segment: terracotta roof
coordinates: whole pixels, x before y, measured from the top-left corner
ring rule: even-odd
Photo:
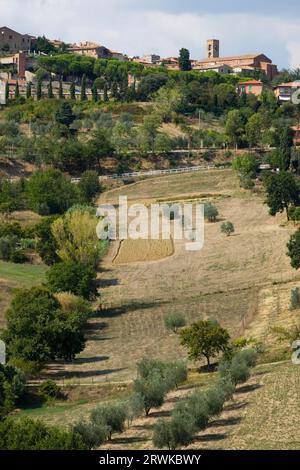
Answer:
[[[275,88],[284,87],[300,87],[300,81],[296,81],[292,82],[282,83],[276,86]]]
[[[241,86],[246,85],[263,85],[263,82],[256,80],[248,80],[250,81],[239,82],[240,87]]]
[[[258,54],[250,54],[233,56],[217,57],[216,58],[214,57],[203,59],[196,62],[201,63],[206,63],[219,62],[233,60],[245,60],[247,59],[252,60],[258,57],[262,56],[264,57],[271,62],[271,60],[261,53],[256,53]]]

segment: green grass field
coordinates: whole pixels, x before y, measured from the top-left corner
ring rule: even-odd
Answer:
[[[12,298],[14,289],[19,288],[29,288],[35,285],[41,284],[44,280],[47,267],[43,265],[17,264],[0,261],[0,328],[4,326],[5,312],[9,306],[10,302]]]
[[[0,261],[0,280],[7,280],[8,283],[14,283],[18,285],[18,287],[30,287],[35,284],[40,283],[44,281],[47,268],[45,265],[39,265],[17,264]]]

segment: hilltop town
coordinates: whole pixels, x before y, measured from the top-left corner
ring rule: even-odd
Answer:
[[[163,68],[169,71],[180,71],[179,57],[170,57],[162,58],[156,54],[149,54],[142,57],[130,57],[124,53],[114,51],[102,45],[88,41],[77,44],[67,44],[59,40],[49,40],[44,37],[40,38],[27,34],[22,34],[7,27],[1,27],[0,32],[0,103],[5,104],[7,99],[13,99],[15,94],[15,88],[18,81],[18,95],[26,97],[30,85],[30,95],[37,99],[37,95],[47,96],[47,85],[41,74],[36,73],[40,67],[38,59],[55,54],[76,54],[81,56],[95,59],[114,60],[127,63],[130,70],[130,64],[136,64],[144,68],[149,68],[159,70]],[[203,59],[190,59],[191,70],[201,73],[210,72],[215,72],[219,74],[232,74],[241,78],[240,87],[242,91],[260,96],[263,90],[278,74],[278,68],[265,54],[261,53],[224,57],[220,56],[220,42],[216,39],[208,39],[206,46],[207,57]],[[280,101],[290,101],[292,92],[300,88],[300,84],[296,81],[292,83],[278,83],[273,87],[276,98]],[[63,74],[52,72],[54,96],[58,97],[59,93],[66,98],[70,98],[70,77],[65,77],[60,92],[59,85],[56,81],[61,79]],[[75,97],[79,99],[80,93],[79,83],[75,79]],[[128,77],[129,84],[133,83],[135,79],[134,75],[129,72]],[[91,85],[87,90],[87,99],[92,99]],[[42,81],[40,93],[38,91],[38,81]]]

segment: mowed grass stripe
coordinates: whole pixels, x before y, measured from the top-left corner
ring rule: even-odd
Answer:
[[[0,261],[0,279],[3,281],[7,281],[21,287],[30,287],[36,284],[42,283],[45,279],[45,275],[48,268],[44,265],[17,264],[6,262]]]

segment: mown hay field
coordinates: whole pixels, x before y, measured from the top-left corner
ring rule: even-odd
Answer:
[[[277,313],[272,310],[266,314],[262,300],[266,289],[271,291],[271,296],[276,294],[278,286],[288,285],[288,289],[299,282],[299,274],[291,268],[289,259],[286,255],[286,244],[295,227],[288,225],[283,214],[273,217],[269,215],[262,194],[241,190],[236,175],[228,169],[154,178],[113,190],[101,196],[101,201],[117,202],[118,195],[128,195],[133,202],[152,201],[169,198],[173,200],[201,194],[208,197],[218,207],[219,215],[216,223],[206,223],[204,249],[196,252],[188,252],[185,248],[185,241],[174,240],[174,253],[170,256],[155,260],[142,258],[129,241],[126,252],[119,251],[122,262],[115,263],[120,241],[112,242],[108,253],[103,261],[99,275],[100,297],[98,314],[89,322],[87,346],[80,357],[71,364],[60,365],[59,369],[51,366],[51,373],[54,377],[77,378],[81,380],[129,381],[135,376],[136,364],[143,356],[152,356],[167,360],[186,359],[188,354],[180,345],[178,336],[166,330],[164,320],[168,313],[182,313],[189,324],[203,318],[217,319],[235,338],[247,332],[254,337],[262,315],[263,335],[276,320]],[[234,236],[226,237],[220,231],[221,223],[225,220],[233,221],[235,228]],[[258,330],[258,336],[262,338],[262,332]]]

